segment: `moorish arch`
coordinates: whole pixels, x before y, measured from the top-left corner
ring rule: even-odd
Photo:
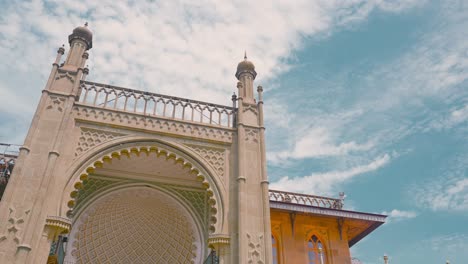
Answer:
[[[210,232],[220,231],[224,226],[224,207],[226,196],[223,186],[213,169],[194,152],[180,144],[154,139],[130,137],[116,140],[90,150],[75,161],[74,165],[70,166],[68,182],[63,192],[58,215],[67,216],[78,206],[79,194],[91,176],[101,174],[99,178],[108,177],[113,178],[111,166],[116,166],[120,168],[133,161],[134,171],[125,166],[125,170],[120,170],[117,178],[122,180],[147,182],[190,187],[206,191],[209,208]],[[166,175],[158,175],[148,170],[158,165],[165,169]],[[174,173],[171,177],[167,174],[172,168]],[[138,173],[138,170],[143,170],[143,173]],[[155,171],[163,173],[163,171]]]
[[[66,211],[66,215],[72,219],[72,232],[77,232],[82,224],[84,215],[97,210],[89,209],[101,206],[103,202],[97,203],[102,195],[110,195],[116,188],[123,191],[129,186],[138,185],[147,187],[164,193],[176,200],[187,212],[191,212],[188,223],[199,227],[195,233],[200,238],[193,243],[203,247],[195,256],[195,258],[204,254],[207,247],[206,242],[209,235],[222,230],[224,221],[223,210],[223,190],[219,186],[219,180],[212,170],[197,154],[174,143],[165,142],[158,140],[138,139],[133,138],[118,139],[88,152],[77,158],[74,171],[63,193],[60,209],[62,216]],[[149,207],[137,209],[143,211],[151,211]],[[131,199],[125,201],[137,201]]]

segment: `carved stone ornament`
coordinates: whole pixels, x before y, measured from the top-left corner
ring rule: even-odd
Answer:
[[[251,143],[258,143],[258,130],[256,129],[246,129],[245,132],[245,141]]]
[[[152,131],[197,138],[213,140],[222,142],[231,143],[232,141],[234,131],[230,128],[216,128],[211,126],[191,123],[181,121],[171,120],[155,117],[143,116],[139,114],[125,113],[102,109],[94,109],[89,107],[76,104],[73,110],[75,118],[88,121],[97,122],[102,122],[120,126],[124,126],[136,129],[144,129]]]
[[[48,216],[46,220],[46,226],[48,226],[56,230],[58,234],[65,233],[69,233],[69,232],[71,228],[71,221],[70,219],[57,216]]]
[[[224,181],[225,169],[225,151],[224,149],[208,147],[203,146],[186,144],[186,146],[187,146],[198,154],[204,159],[212,166],[223,181]]]
[[[123,136],[123,134],[99,130],[85,128],[81,128],[81,134],[78,141],[77,147],[75,151],[75,158],[84,152],[85,152],[93,147],[101,144],[118,137]]]
[[[251,235],[247,232],[248,244],[248,264],[264,264],[263,253],[264,248],[263,243],[263,235],[264,234],[260,233],[257,235]]]
[[[59,80],[60,79],[65,78],[72,82],[73,83],[75,81],[73,76],[68,72],[64,71],[64,72],[59,73],[55,79],[55,80]]]
[[[48,104],[46,108],[48,110],[56,110],[60,112],[63,112],[64,106],[66,99],[67,98],[56,96],[50,96],[50,99]]]
[[[230,239],[228,235],[211,235],[208,240],[208,244],[211,245],[229,245],[230,241]]]
[[[249,104],[243,104],[244,108],[243,109],[243,113],[247,112],[248,111],[252,112],[255,116],[258,115],[257,108],[255,105]]]
[[[25,222],[25,220],[28,216],[31,210],[25,210],[23,214],[22,214],[18,217],[16,217],[15,209],[10,207],[9,210],[9,216],[7,224],[7,234],[4,234],[0,236],[0,242],[6,240],[11,237],[16,244],[19,244],[21,239],[20,234],[21,229],[21,225]]]

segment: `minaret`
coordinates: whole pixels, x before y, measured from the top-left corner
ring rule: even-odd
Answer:
[[[388,254],[384,254],[383,258],[384,260],[384,264],[388,264],[388,261],[389,259],[387,255]]]
[[[67,70],[75,71],[79,68],[82,68],[87,58],[87,54],[83,57],[87,50],[92,49],[92,40],[93,34],[88,28],[88,22],[84,26],[80,26],[74,29],[72,33],[68,36],[70,47],[70,51],[62,69]]]
[[[248,60],[245,54],[244,60],[239,63],[235,75],[238,80],[237,86],[238,90],[238,107],[236,124],[237,134],[237,174],[234,180],[237,190],[237,206],[230,211],[237,215],[237,233],[230,236],[237,239],[237,243],[233,243],[232,247],[237,247],[239,254],[233,258],[233,263],[272,263],[271,231],[268,182],[266,168],[265,142],[263,116],[263,88],[258,86],[258,101],[255,100],[253,90],[256,73],[254,64]]]
[[[257,74],[255,70],[255,67],[253,63],[247,59],[247,55],[245,51],[244,56],[244,60],[238,64],[237,69],[235,76],[243,86],[239,91],[239,97],[243,97],[243,102],[246,103],[254,104],[253,83],[255,79]]]
[[[68,38],[70,46],[70,50],[66,59],[62,66],[58,70],[58,75],[54,77],[58,80],[65,76],[72,82],[61,82],[59,81],[54,85],[49,84],[51,90],[56,90],[61,92],[72,93],[78,96],[79,90],[79,81],[86,77],[88,73],[88,69],[83,67],[89,57],[89,55],[87,51],[92,48],[92,41],[93,35],[88,27],[88,23],[84,23],[86,25],[75,28]]]
[[[61,190],[65,184],[64,172],[73,159],[73,153],[66,149],[67,131],[74,126],[74,119],[72,115],[72,109],[79,92],[80,81],[83,76],[84,65],[88,57],[87,51],[92,47],[92,32],[85,26],[75,28],[69,38],[70,50],[63,66],[59,63],[65,51],[64,47],[59,48],[47,83],[43,91],[26,138],[19,154],[15,168],[8,186],[0,203],[0,263],[45,263],[50,249],[50,244],[56,241],[59,234],[65,230],[70,223],[65,216],[57,211],[56,201],[60,199]],[[48,225],[55,219],[60,219],[57,225]]]

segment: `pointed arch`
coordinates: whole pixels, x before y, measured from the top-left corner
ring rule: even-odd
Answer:
[[[308,238],[306,242],[307,262],[309,264],[326,264],[328,263],[327,259],[327,255],[326,252],[327,252],[324,241],[320,239],[318,235],[314,233],[312,233]]]
[[[282,252],[281,249],[280,241],[276,235],[273,232],[271,236],[272,242],[272,264],[278,264],[282,263],[280,261]]]

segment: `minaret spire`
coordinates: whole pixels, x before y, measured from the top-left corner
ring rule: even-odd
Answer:
[[[255,70],[255,67],[253,63],[247,59],[247,54],[245,50],[244,55],[244,60],[239,63],[237,69],[235,76],[239,81],[240,86],[238,84],[239,92],[238,96],[243,98],[243,102],[253,104],[255,103],[253,91],[253,86],[254,88],[253,82],[257,74]]]
[[[92,48],[92,40],[93,36],[92,32],[88,29],[88,21],[83,25],[85,26],[80,26],[74,29],[72,33],[68,36],[70,46],[70,50],[64,65],[64,69],[68,71],[75,71],[79,68],[82,68],[88,56],[86,51]]]

